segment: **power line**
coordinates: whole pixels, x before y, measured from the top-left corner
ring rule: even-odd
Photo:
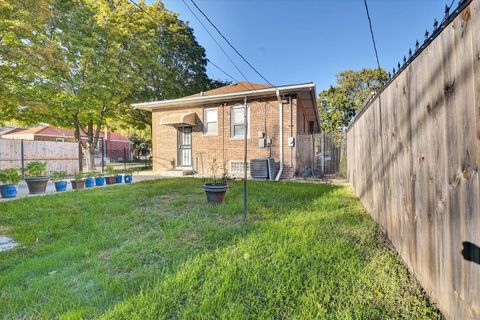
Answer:
[[[367,0],[364,0],[365,7],[369,23],[370,31],[374,48],[376,58],[378,69],[382,69],[381,68],[379,60],[378,53],[377,49],[374,35],[373,30],[372,24],[370,16],[368,7]]]
[[[264,80],[273,87],[276,87],[269,81],[254,67],[230,42],[222,33],[217,27],[209,18],[198,6],[195,2],[194,0],[190,0],[192,3],[197,9],[205,18],[214,28],[219,34],[227,43],[243,60],[248,65]]]
[[[236,69],[242,76],[247,82],[249,82],[248,78],[245,75],[239,68],[235,63],[233,60],[220,44],[216,39],[210,32],[199,18],[195,13],[190,7],[185,0],[182,0],[182,1],[188,9],[194,16],[201,25],[214,41],[228,59]],[[252,90],[253,89],[255,88],[251,85],[250,84]]]
[[[134,1],[132,0],[127,0],[131,3],[136,7],[147,15],[156,23],[161,27],[163,27],[162,22],[153,16]],[[207,58],[206,60],[219,70],[222,72],[234,81],[242,86],[248,90],[252,90],[251,89],[246,87],[241,83],[221,68],[217,65]],[[172,35],[175,36],[175,34],[169,30],[168,29],[164,29]]]

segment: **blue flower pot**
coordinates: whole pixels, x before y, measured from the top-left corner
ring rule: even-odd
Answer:
[[[95,179],[93,178],[86,178],[85,181],[85,186],[86,188],[90,188],[94,187],[95,183]]]
[[[131,183],[132,181],[132,176],[130,175],[124,175],[124,182],[127,183]]]
[[[122,175],[115,175],[115,183],[122,183],[122,177],[123,179]]]
[[[2,198],[15,198],[17,194],[17,186],[12,184],[7,184],[9,185],[1,185],[0,187],[0,191]]]
[[[66,191],[67,187],[67,181],[58,181],[53,184],[55,184],[55,188],[57,192],[59,192]]]
[[[104,186],[105,182],[105,178],[103,177],[96,177],[95,180],[95,185],[98,186]]]

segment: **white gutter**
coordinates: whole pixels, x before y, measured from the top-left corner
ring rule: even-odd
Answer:
[[[283,104],[280,96],[280,92],[277,88],[276,90],[276,94],[279,104],[279,110],[280,118],[279,116],[280,126],[280,166],[279,171],[275,179],[277,182],[280,178],[283,171],[283,166],[284,158],[283,160],[284,154],[283,156],[284,151],[283,140]]]
[[[204,103],[229,100],[242,99],[246,96],[259,96],[271,94],[275,94],[280,87],[283,92],[291,90],[293,91],[301,89],[308,89],[315,88],[315,83],[307,83],[305,84],[289,85],[285,86],[245,91],[233,92],[235,93],[220,94],[208,96],[199,96],[159,101],[140,103],[132,104],[132,107],[150,111],[157,108],[175,106],[184,106],[194,104],[204,104]]]

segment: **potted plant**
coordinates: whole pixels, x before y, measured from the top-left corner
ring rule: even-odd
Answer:
[[[30,194],[36,194],[45,193],[48,181],[50,179],[46,174],[46,168],[47,164],[44,162],[36,161],[32,161],[26,166],[27,176],[28,176],[25,180],[27,184]]]
[[[72,189],[76,190],[79,189],[83,189],[85,185],[85,182],[83,178],[83,172],[81,171],[79,171],[75,173],[74,178],[72,181],[71,179]]]
[[[115,170],[113,166],[111,165],[107,165],[106,167],[106,171],[107,175],[105,176],[105,180],[107,185],[115,184],[116,182],[115,174]]]
[[[222,177],[219,180],[217,175],[219,167],[216,159],[213,159],[210,165],[210,169],[212,174],[213,182],[204,183],[204,188],[207,198],[207,202],[212,203],[223,203],[225,198],[226,193],[228,189],[227,178],[227,172],[226,167],[224,162]]]
[[[17,187],[18,183],[22,180],[22,176],[17,168],[10,168],[8,169],[0,170],[0,182],[3,183],[0,187],[0,193],[3,198],[15,198],[17,194]]]
[[[105,178],[103,173],[96,171],[95,173],[94,171],[95,181],[95,186],[104,186],[105,184]]]
[[[51,178],[54,183],[55,187],[55,188],[57,192],[66,191],[67,187],[67,182],[65,179],[67,175],[68,174],[64,171],[54,171],[53,173],[52,171]]]
[[[94,187],[95,183],[95,173],[92,171],[90,171],[86,173],[85,185],[86,188],[90,188]]]
[[[123,177],[122,173],[120,172],[122,171],[115,170],[115,183],[122,183]]]
[[[131,183],[133,179],[133,175],[132,177],[133,171],[129,169],[125,169],[124,172],[124,182],[127,183]]]

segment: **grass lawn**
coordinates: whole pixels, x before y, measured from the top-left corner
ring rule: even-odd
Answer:
[[[296,183],[250,182],[250,212],[247,223],[243,223],[242,182],[232,182],[225,206],[206,205],[201,179],[167,179],[102,189],[88,190],[0,203],[0,234],[12,237],[23,245],[5,253],[0,253],[0,314],[5,318],[22,318],[191,319],[374,319],[385,318],[430,319],[439,317],[401,263],[397,254],[386,246],[384,239],[359,202],[347,188],[325,185]]]

